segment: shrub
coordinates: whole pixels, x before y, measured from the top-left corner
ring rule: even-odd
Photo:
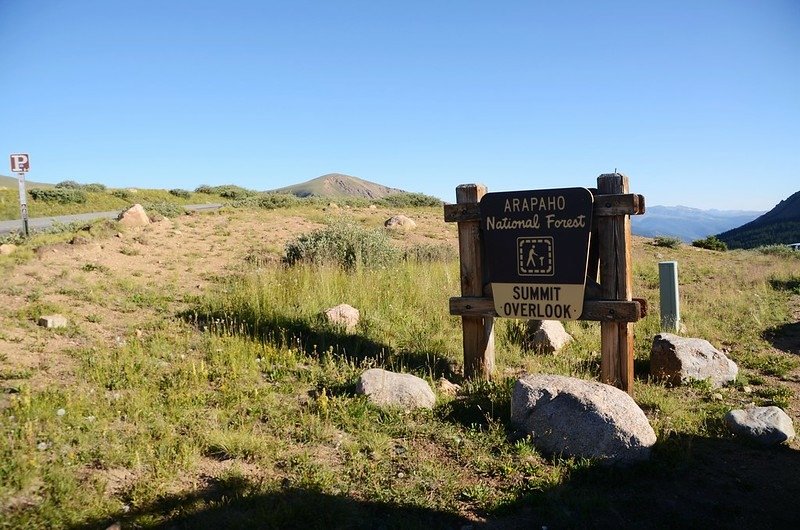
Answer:
[[[268,193],[253,195],[233,202],[231,206],[238,207],[255,207],[269,210],[297,206],[303,200],[291,194]]]
[[[407,193],[396,193],[383,198],[377,202],[385,206],[392,207],[419,207],[440,206],[444,203],[440,199],[420,193]]]
[[[45,189],[37,188],[31,189],[30,194],[33,199],[37,201],[50,202],[56,202],[61,204],[78,203],[86,203],[86,193],[79,189],[64,187],[61,188]]]
[[[186,199],[190,198],[191,194],[189,191],[182,189],[170,189],[169,192],[172,195],[177,197]]]
[[[452,246],[444,243],[440,244],[418,243],[404,250],[404,259],[422,262],[449,262],[458,259],[458,251]]]
[[[169,202],[160,201],[162,202],[157,202],[147,203],[142,205],[149,217],[153,218],[155,213],[167,218],[176,217],[185,214],[185,209],[183,206]]]
[[[105,192],[107,188],[104,184],[98,183],[89,183],[91,184],[82,185],[80,188],[87,192],[94,192],[98,193],[101,192]]]
[[[194,193],[212,194],[214,193],[212,187],[208,185],[202,185],[197,187],[194,191],[196,192]]]
[[[792,259],[800,259],[800,251],[794,250],[788,246],[784,245],[770,245],[766,246],[762,246],[755,249],[756,251],[765,255],[769,255]]]
[[[715,236],[711,236],[700,240],[696,240],[692,242],[692,246],[705,249],[717,251],[727,251],[728,249],[727,244],[719,239]]]
[[[654,246],[661,247],[665,247],[675,249],[679,248],[682,242],[679,238],[667,236],[659,236],[655,237],[652,243]]]
[[[65,189],[80,189],[82,185],[73,180],[68,180],[57,183],[54,188]]]
[[[376,268],[385,266],[397,260],[399,253],[392,245],[390,240],[384,231],[364,228],[346,221],[338,221],[324,228],[302,235],[286,244],[284,261],[290,265],[300,262],[308,262],[317,264],[328,263],[334,264],[349,270],[361,266]]]
[[[113,190],[110,194],[115,197],[126,200],[130,199],[131,194],[127,190],[121,189],[115,189],[117,190]]]

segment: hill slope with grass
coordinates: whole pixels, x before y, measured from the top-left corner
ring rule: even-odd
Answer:
[[[0,189],[7,188],[12,189],[18,189],[18,181],[17,177],[13,177],[2,175],[0,175]],[[33,181],[26,180],[26,188],[31,186],[44,187],[52,187],[53,184],[42,183]]]
[[[792,507],[800,494],[800,440],[778,448],[751,447],[725,430],[725,413],[749,404],[782,406],[796,422],[800,416],[800,252],[766,256],[762,251],[713,252],[682,245],[659,248],[644,238],[633,237],[632,266],[633,295],[648,300],[649,315],[635,323],[634,398],[659,437],[650,461],[625,470],[537,451],[529,438],[518,438],[509,416],[514,381],[527,372],[600,379],[600,324],[581,321],[564,323],[574,340],[557,354],[540,354],[524,346],[525,322],[495,318],[496,370],[492,381],[463,380],[462,321],[449,314],[449,298],[461,292],[456,225],[443,220],[441,205],[400,210],[412,215],[418,228],[407,232],[386,231],[382,222],[399,209],[373,200],[347,208],[329,208],[326,201],[296,199],[270,209],[237,207],[161,220],[140,229],[124,230],[111,220],[16,242],[14,253],[0,256],[0,425],[0,528],[107,528],[117,520],[122,528],[468,528],[643,528],[671,526],[690,528],[793,528],[798,518]],[[687,336],[703,338],[727,352],[740,368],[735,384],[717,390],[704,382],[672,387],[649,378],[649,351],[659,327],[659,261],[680,261],[681,308]],[[354,391],[361,372],[374,367],[414,374],[429,382],[438,400],[432,411],[379,409]],[[362,311],[357,327],[349,331],[324,322],[323,310],[344,302]],[[69,321],[66,328],[48,329],[36,325],[39,315],[62,313]]]
[[[753,248],[761,246],[780,244],[788,244],[800,242],[800,190],[782,201],[771,210],[752,221],[737,228],[720,233],[717,237],[727,244],[729,248]]]
[[[324,197],[328,198],[349,197],[372,199],[380,199],[393,194],[404,193],[405,191],[344,174],[330,173],[305,182],[273,190],[270,192],[291,194],[301,197]]]

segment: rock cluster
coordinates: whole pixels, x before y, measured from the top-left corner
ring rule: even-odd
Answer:
[[[410,218],[404,215],[396,215],[386,220],[384,224],[387,229],[394,230],[410,230],[416,228],[416,223]]]

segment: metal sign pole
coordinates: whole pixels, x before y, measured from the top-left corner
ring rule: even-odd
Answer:
[[[19,195],[20,199],[20,206],[22,222],[22,226],[24,234],[27,238],[29,235],[29,228],[28,211],[25,184],[25,172],[19,172],[18,175]]]

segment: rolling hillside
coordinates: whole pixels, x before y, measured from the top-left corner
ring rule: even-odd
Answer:
[[[270,191],[274,192],[291,194],[301,197],[308,197],[312,196],[333,198],[340,197],[358,197],[370,199],[379,199],[393,194],[404,193],[404,190],[389,187],[348,175],[336,173],[330,173],[302,183]]]
[[[776,244],[787,244],[800,242],[800,190],[782,201],[771,210],[756,219],[737,228],[720,233],[717,237],[723,241],[731,248],[752,248],[760,246]]]
[[[0,175],[0,189],[5,188],[10,188],[17,189],[18,185],[18,180],[16,176],[12,177],[8,176]],[[33,181],[25,180],[27,188],[34,186],[41,187],[49,187],[53,186],[52,184],[42,183]]]

